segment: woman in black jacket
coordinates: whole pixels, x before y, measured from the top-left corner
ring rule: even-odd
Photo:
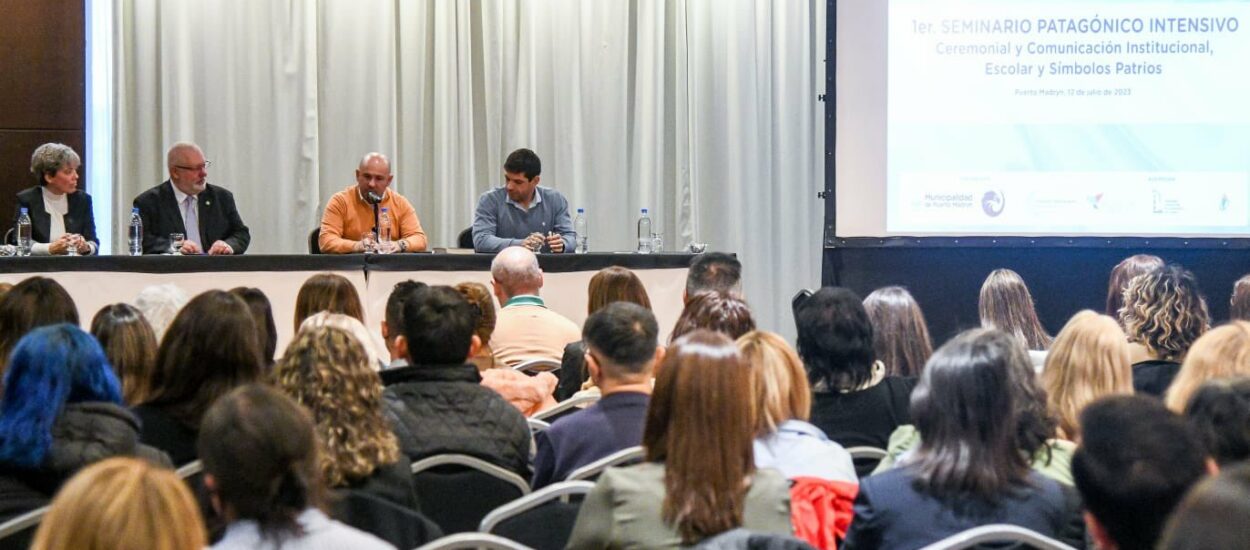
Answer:
[[[47,143],[38,147],[32,155],[30,171],[38,180],[38,185],[17,193],[17,210],[15,219],[24,207],[31,221],[32,255],[95,254],[99,245],[96,235],[91,196],[78,187],[78,168],[81,163],[79,155],[70,147],[57,143]]]

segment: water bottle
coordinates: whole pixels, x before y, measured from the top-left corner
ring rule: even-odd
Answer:
[[[576,245],[575,252],[579,254],[584,254],[588,252],[588,222],[586,217],[584,208],[578,208],[576,217],[574,221],[574,225],[576,236]]]
[[[379,251],[383,253],[387,253],[391,252],[392,238],[392,227],[388,207],[382,207],[380,213],[378,222],[379,224]]]
[[[16,228],[19,251],[20,256],[30,256],[32,243],[31,238],[32,231],[31,220],[28,213],[28,208],[21,206]]]
[[[142,220],[139,212],[139,208],[135,207],[132,211],[130,219],[128,238],[129,252],[130,256],[139,256],[143,254],[143,247],[142,243],[143,237],[143,229]]]
[[[638,244],[637,253],[650,254],[652,247],[652,223],[647,208],[642,208],[640,217],[637,222],[637,240]]]

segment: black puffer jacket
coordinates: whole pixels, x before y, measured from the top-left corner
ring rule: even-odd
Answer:
[[[419,365],[384,371],[387,384],[384,394],[385,410],[404,453],[414,461],[434,455],[455,453],[473,456],[511,470],[528,479],[530,475],[530,455],[532,440],[526,420],[518,410],[493,390],[480,385],[481,378],[473,364],[450,365]]]
[[[50,498],[68,478],[84,467],[101,460],[116,456],[137,456],[162,465],[169,465],[168,457],[158,451],[139,443],[138,422],[129,411],[118,405],[105,402],[87,402],[66,405],[64,409],[51,428],[52,443],[39,469],[29,469],[8,465],[0,465],[0,476],[18,480],[21,484],[0,484],[0,500],[5,502],[20,497],[24,499],[31,489]],[[23,491],[15,490],[20,486]]]

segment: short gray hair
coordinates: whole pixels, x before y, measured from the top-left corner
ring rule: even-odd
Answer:
[[[185,150],[194,150],[198,152],[203,156],[203,152],[201,148],[194,143],[188,142],[177,142],[170,147],[167,151],[166,157],[167,163],[167,167],[171,167],[175,165],[175,156]]]
[[[40,185],[46,185],[45,174],[55,173],[67,165],[77,166],[81,164],[81,160],[78,154],[69,146],[59,143],[46,143],[37,147],[32,155],[30,171],[38,180]]]
[[[519,291],[533,290],[541,287],[542,273],[536,255],[528,249],[520,246],[512,246],[506,248],[497,254],[491,265],[491,275],[495,282],[502,286],[503,290],[509,297],[517,295]]]

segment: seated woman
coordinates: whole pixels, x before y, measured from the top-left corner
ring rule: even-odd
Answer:
[[[106,306],[99,311],[92,320],[91,333],[99,341],[122,386],[123,400],[130,405],[145,401],[150,391],[149,385],[152,378],[158,344],[153,331],[141,312],[133,306],[123,303]]]
[[[0,298],[0,375],[4,374],[4,368],[16,343],[34,328],[62,323],[67,323],[77,326],[79,322],[77,306],[64,287],[52,279],[39,276],[34,276],[23,280],[13,287]]]
[[[364,309],[357,290],[351,281],[341,275],[330,273],[319,273],[308,278],[299,289],[294,312],[294,331],[298,332],[304,320],[316,313],[324,311],[349,315],[364,324]]]
[[[711,291],[703,291],[688,297],[686,304],[670,334],[670,344],[682,336],[697,329],[703,329],[724,334],[730,338],[735,339],[755,329],[756,324],[749,306],[738,296],[730,293]]]
[[[932,344],[923,313],[911,294],[904,287],[890,286],[875,290],[864,299],[863,304],[874,329],[874,350],[876,355],[885,365],[887,375],[917,377],[932,353]]]
[[[1250,520],[1250,465],[1242,464],[1234,466],[1200,482],[1189,491],[1170,516],[1157,547],[1160,550],[1197,550],[1243,548],[1250,548],[1250,531],[1244,527]]]
[[[637,304],[651,311],[651,304],[645,287],[636,274],[624,267],[611,266],[597,272],[588,283],[587,318],[610,303],[621,301]],[[586,347],[583,340],[566,345],[561,361],[561,368],[558,373],[560,381],[555,396],[557,400],[567,399],[580,390],[588,383],[590,376],[585,366]]]
[[[781,336],[771,332],[753,331],[737,339],[737,345],[753,376],[753,391],[757,418],[754,451],[756,468],[775,468],[788,478],[813,477],[836,481],[858,482],[851,456],[842,446],[829,440],[821,430],[807,422],[811,406],[811,396],[802,362]]]
[[[1167,265],[1138,276],[1131,280],[1124,294],[1124,305],[1120,313],[1120,320],[1131,343],[1142,344],[1148,358],[1133,364],[1133,385],[1136,392],[1161,397],[1171,384],[1191,346],[1209,327],[1209,313],[1193,274],[1176,265]]]
[[[1250,376],[1250,321],[1233,321],[1209,331],[1197,339],[1192,346],[1174,380],[1166,392],[1165,403],[1173,412],[1182,413],[1199,387],[1206,382],[1213,380]]]
[[[918,548],[979,525],[1006,523],[1021,526],[1053,538],[1063,538],[1080,513],[1074,490],[1030,470],[1027,459],[1019,450],[1018,435],[1025,405],[1013,381],[1033,376],[1029,359],[1017,338],[1001,331],[981,329],[963,333],[937,350],[926,367],[912,399],[912,411],[923,440],[917,452],[897,468],[861,480],[854,508],[855,516],[841,548],[851,550],[860,548],[887,549]],[[1083,547],[1083,535],[1068,543]]]
[[[309,316],[301,324],[297,333],[321,327],[331,327],[343,330],[350,334],[363,348],[369,364],[373,370],[385,370],[386,365],[382,361],[376,351],[372,335],[364,325],[357,319],[348,315],[326,311],[320,311]]]
[[[35,329],[21,340],[13,351],[0,402],[0,476],[6,478],[6,494],[12,486],[23,486],[47,498],[51,497],[62,483],[83,467],[109,457],[138,455],[159,462],[169,462],[160,453],[139,444],[139,424],[135,417],[121,405],[120,387],[100,346],[90,335],[68,323]]]
[[[25,208],[31,222],[32,255],[95,254],[99,245],[96,234],[91,196],[78,187],[80,157],[71,147],[57,143],[47,143],[38,147],[32,155],[30,171],[38,180],[38,185],[17,193],[18,210]]]
[[[754,465],[752,443],[755,421],[750,403],[751,373],[731,341],[723,335],[697,329],[671,345],[660,368],[648,411],[643,440],[645,463],[623,468],[610,468],[604,472],[581,506],[568,548],[674,548],[691,545],[711,536],[740,527],[751,531],[788,535],[791,531],[788,486],[783,476],[775,470],[757,470]]]
[[[477,320],[474,333],[483,343],[477,353],[468,360],[478,368],[482,385],[493,389],[525,415],[529,416],[557,404],[553,394],[558,382],[557,378],[549,372],[541,372],[532,376],[512,369],[496,359],[489,345],[495,324],[495,313],[492,295],[483,284],[472,282],[462,282],[453,287],[459,293],[477,310]]]
[[[382,383],[359,342],[345,330],[329,327],[303,329],[287,348],[274,373],[277,387],[307,409],[312,415],[318,438],[321,475],[329,487],[360,489],[412,510],[419,509],[408,461],[400,452],[397,439],[382,414]]]
[[[206,543],[205,530],[196,501],[187,486],[173,470],[157,467],[144,460],[118,457],[105,460],[88,467],[68,481],[53,501],[36,534],[32,550],[70,550],[116,548],[143,548],[165,550],[202,550]]]
[[[225,291],[209,290],[193,298],[175,317],[159,347],[148,398],[133,409],[142,424],[142,441],[168,453],[176,466],[196,460],[195,440],[203,414],[214,401],[235,387],[262,379],[263,369],[256,328],[249,308],[241,299]]]
[[[276,325],[273,317],[271,304],[267,296],[260,289],[252,287],[235,287],[229,292],[240,298],[248,305],[251,311],[259,333],[259,340],[261,344],[262,360],[267,367],[271,367],[275,363],[275,358],[277,338]]]
[[[1001,330],[1020,339],[1028,349],[1031,361],[1037,371],[1041,370],[1052,339],[1042,326],[1037,316],[1031,294],[1019,274],[1009,269],[997,269],[990,273],[984,282],[980,292],[978,305],[981,327]]]
[[[915,384],[914,379],[886,375],[884,365],[876,360],[873,344],[873,328],[860,298],[848,289],[828,287],[819,290],[797,306],[795,318],[798,335],[798,352],[803,361],[814,396],[811,422],[844,447],[867,446],[885,449],[891,433],[901,425],[910,424],[909,397]]]
[[[354,550],[394,549],[394,547],[373,536],[331,519],[323,512],[326,492],[318,464],[317,439],[309,414],[296,403],[276,390],[255,383],[237,388],[220,399],[205,413],[198,440],[198,448],[204,468],[204,481],[220,514],[229,522],[223,537],[212,549],[347,548]]]
[[[1052,344],[1041,378],[1046,393],[1050,414],[1059,422],[1056,437],[1070,441],[1078,441],[1080,436],[1079,415],[1081,410],[1092,401],[1107,395],[1133,393],[1131,367],[1129,361],[1130,354],[1124,333],[1114,319],[1086,309],[1074,315],[1063,328]]]
[[[1124,327],[1120,319],[1120,313],[1124,305],[1124,292],[1133,278],[1165,265],[1162,259],[1157,256],[1145,254],[1137,254],[1124,259],[1112,269],[1109,278],[1105,309],[1104,313],[1114,319]],[[1149,357],[1144,346],[1131,342],[1130,349],[1131,363],[1147,360]]]

